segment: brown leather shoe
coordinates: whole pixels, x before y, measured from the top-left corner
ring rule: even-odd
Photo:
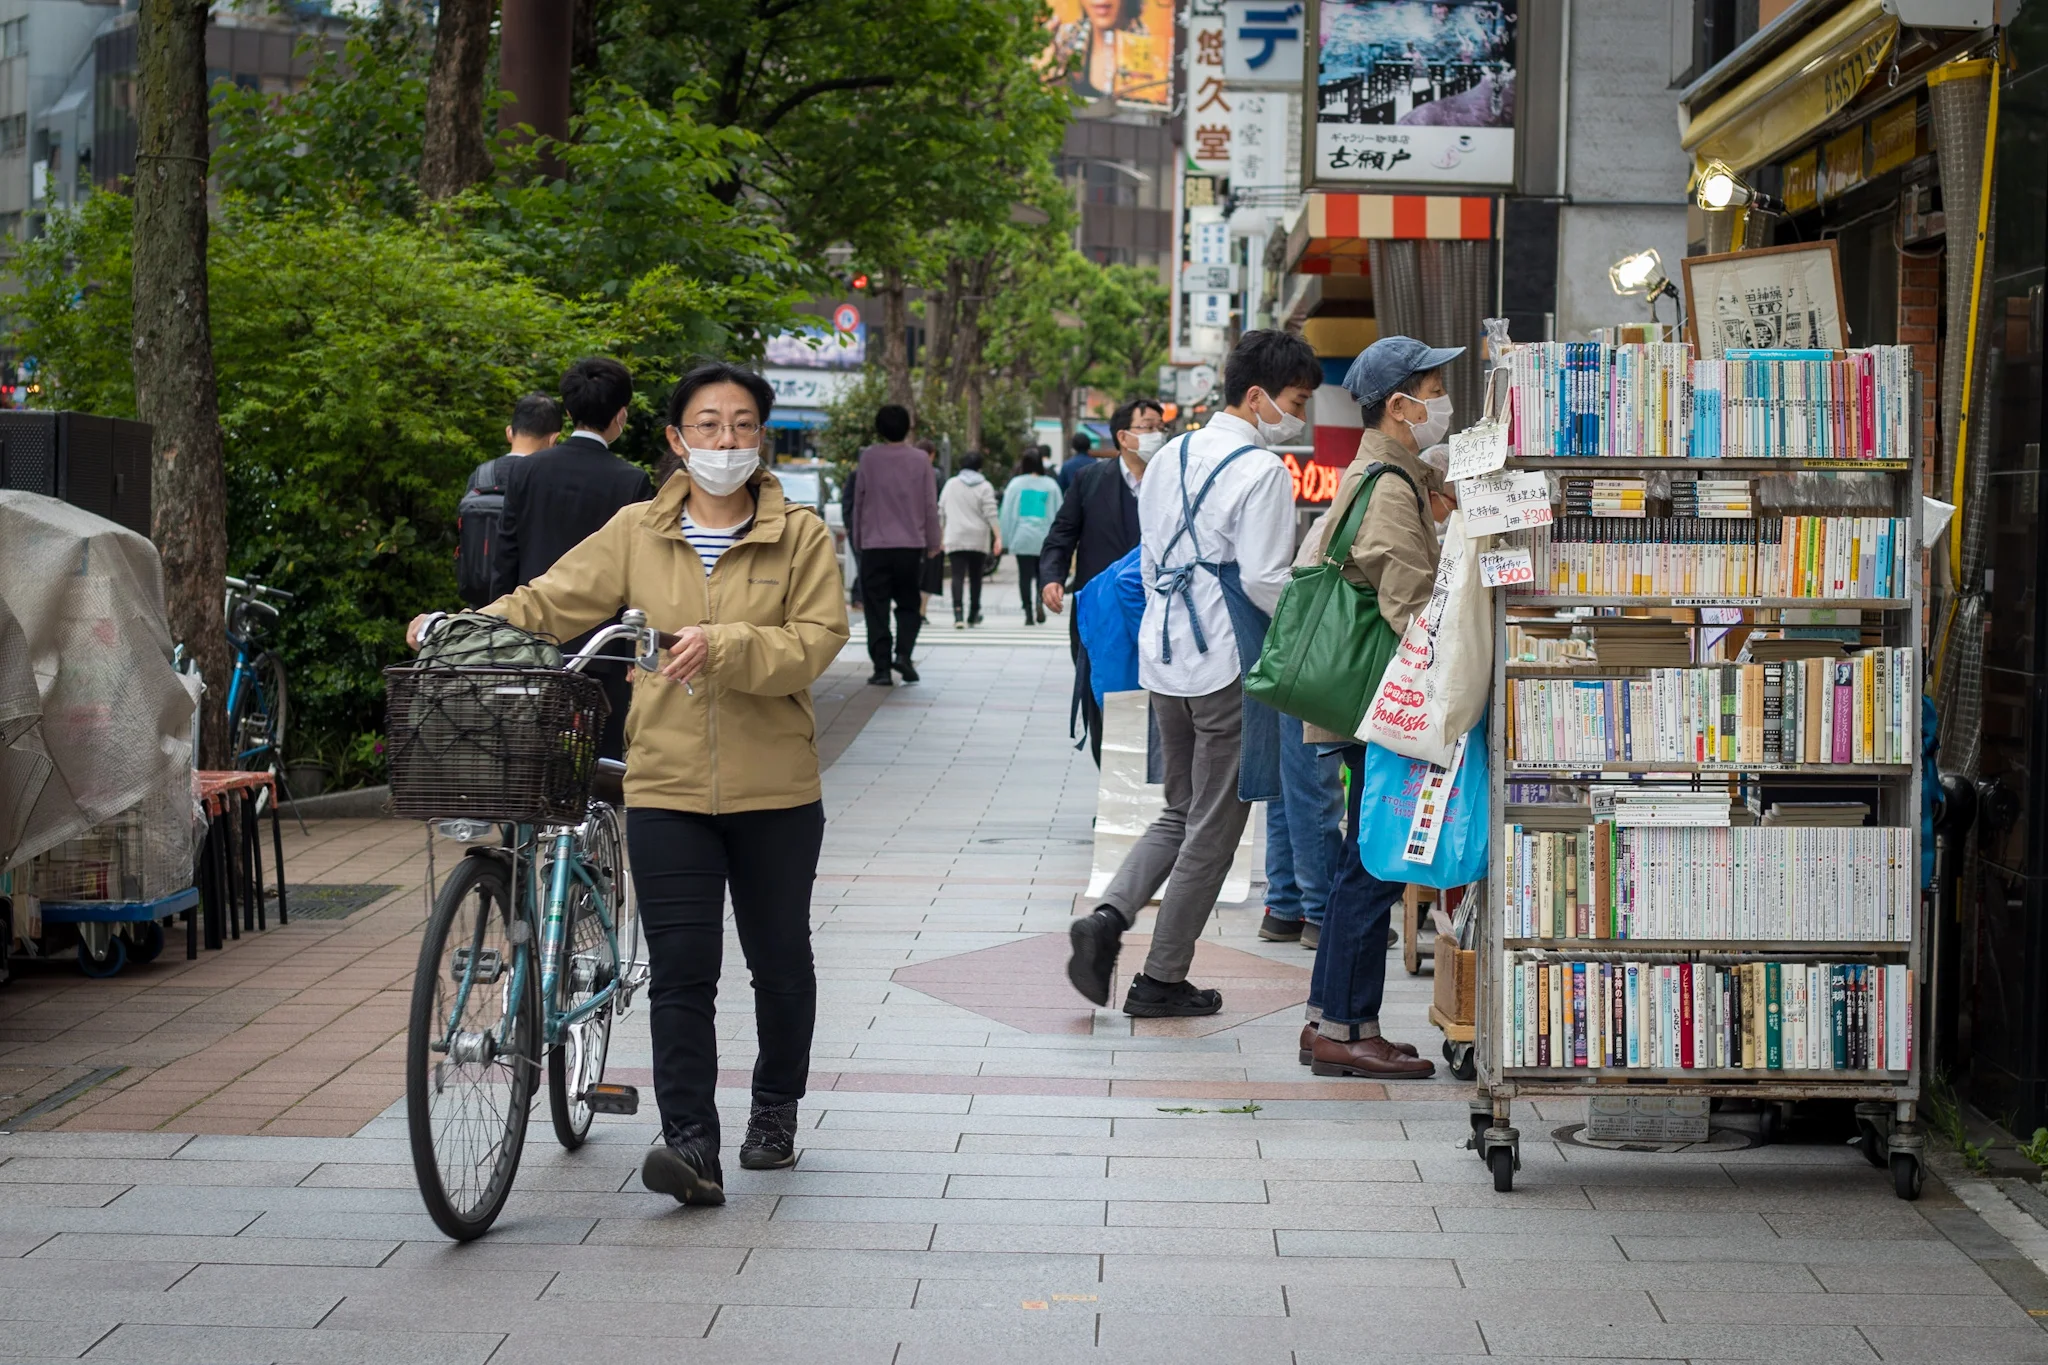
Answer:
[[[1434,1075],[1435,1066],[1431,1061],[1407,1055],[1394,1043],[1379,1037],[1363,1039],[1347,1044],[1319,1036],[1313,1042],[1311,1071],[1318,1076],[1354,1076],[1383,1079],[1420,1079]]]
[[[1305,1023],[1299,1041],[1298,1062],[1305,1067],[1313,1064],[1312,1052],[1315,1038],[1318,1036],[1316,1026],[1312,1023]],[[1405,1043],[1394,1043],[1394,1047],[1408,1057],[1417,1057],[1419,1053],[1414,1045]]]

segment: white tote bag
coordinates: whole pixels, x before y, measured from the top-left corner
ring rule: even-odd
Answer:
[[[1448,767],[1458,742],[1483,716],[1491,683],[1491,624],[1488,618],[1488,597],[1478,566],[1480,543],[1467,540],[1461,511],[1454,509],[1442,538],[1442,549],[1431,596],[1424,610],[1412,619],[1355,736],[1400,755]]]

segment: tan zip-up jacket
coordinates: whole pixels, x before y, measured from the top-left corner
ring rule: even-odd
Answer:
[[[481,609],[526,629],[570,640],[633,606],[645,611],[650,625],[670,633],[701,625],[708,636],[709,658],[689,690],[656,674],[634,669],[624,786],[628,806],[713,814],[789,808],[821,799],[811,687],[849,639],[845,595],[829,529],[816,514],[786,505],[779,482],[763,470],[751,478],[758,511],[747,535],[719,558],[710,576],[680,530],[681,510],[689,485],[686,471],[673,474],[651,502],[628,505],[536,580]]]
[[[1373,586],[1377,595],[1378,611],[1397,636],[1403,634],[1413,616],[1427,606],[1434,584],[1439,549],[1432,517],[1408,483],[1388,475],[1376,483],[1352,546],[1344,557],[1344,575],[1353,582]],[[1364,430],[1357,455],[1346,470],[1315,542],[1314,553],[1303,555],[1311,564],[1319,560],[1340,516],[1335,509],[1348,508],[1371,463],[1394,465],[1407,473],[1423,499],[1443,485],[1440,474],[1383,431]],[[1353,736],[1338,736],[1308,725],[1304,733],[1310,743],[1353,742]]]

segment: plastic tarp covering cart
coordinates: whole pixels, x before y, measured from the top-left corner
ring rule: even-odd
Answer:
[[[190,884],[192,860],[191,731],[197,681],[174,672],[158,553],[146,538],[99,517],[43,495],[0,490],[0,742],[0,798],[0,870],[19,868],[38,855],[121,816],[125,840],[122,881],[94,899],[149,899],[172,893]],[[34,691],[38,719],[20,717],[24,673]]]
[[[1090,880],[1086,894],[1091,899],[1103,895],[1132,846],[1164,808],[1164,786],[1147,783],[1148,694],[1143,691],[1108,692],[1103,705],[1104,738]],[[1250,897],[1254,868],[1263,880],[1264,854],[1264,804],[1255,804],[1217,901],[1233,905]]]

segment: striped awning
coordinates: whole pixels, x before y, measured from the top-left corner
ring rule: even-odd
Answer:
[[[1286,271],[1301,274],[1366,274],[1366,242],[1374,240],[1430,239],[1445,240],[1488,240],[1495,235],[1497,201],[1493,197],[1474,196],[1313,193],[1307,196],[1288,241]]]

